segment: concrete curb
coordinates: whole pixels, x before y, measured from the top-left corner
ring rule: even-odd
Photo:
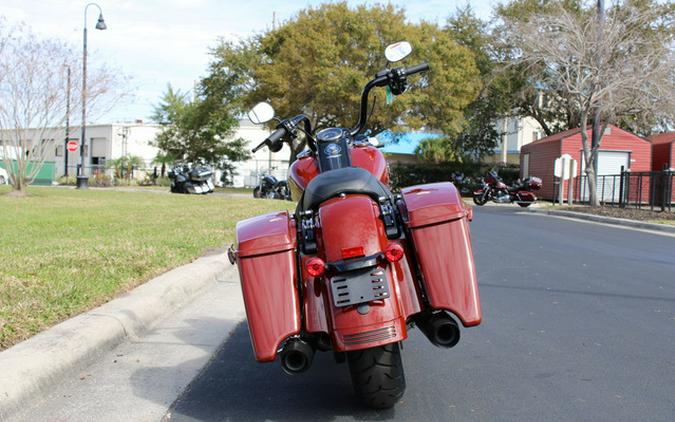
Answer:
[[[603,216],[596,215],[571,211],[549,209],[535,208],[533,209],[528,209],[528,212],[538,213],[571,218],[576,219],[603,223],[621,226],[637,228],[655,231],[666,232],[675,234],[675,226],[671,226],[663,224],[650,223],[627,219]]]
[[[0,420],[4,420],[21,408],[29,400],[46,393],[67,374],[75,374],[90,365],[102,354],[109,351],[127,339],[135,337],[169,314],[190,301],[204,288],[235,270],[229,263],[224,253],[200,258],[191,263],[172,270],[153,279],[126,294],[99,307],[65,321],[0,353]]]

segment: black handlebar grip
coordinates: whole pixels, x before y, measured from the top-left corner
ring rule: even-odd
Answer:
[[[406,75],[410,75],[421,72],[430,70],[430,67],[428,63],[423,63],[418,65],[410,67],[405,69],[405,73]]]
[[[260,144],[253,149],[252,153],[258,152],[257,151],[262,148],[266,145],[270,147],[281,139],[285,135],[286,131],[283,127],[276,130],[267,138]]]

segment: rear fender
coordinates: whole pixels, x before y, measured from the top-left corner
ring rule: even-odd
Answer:
[[[336,351],[348,351],[368,348],[401,341],[407,338],[404,303],[400,300],[401,288],[394,280],[410,277],[410,271],[392,269],[391,265],[383,263],[372,270],[382,269],[389,295],[387,299],[370,301],[367,307],[354,305],[344,306],[336,306],[331,287],[331,275],[322,278],[323,303],[326,314],[326,323]],[[371,256],[383,252],[389,243],[380,214],[378,205],[367,195],[347,195],[324,202],[319,209],[320,233],[318,237],[320,254],[327,263],[342,261],[342,249],[363,247],[364,256]],[[342,273],[341,278],[351,273]]]

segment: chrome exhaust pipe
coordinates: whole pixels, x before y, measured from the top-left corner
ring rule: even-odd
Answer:
[[[422,315],[415,320],[417,326],[433,345],[440,347],[445,348],[454,347],[460,339],[460,330],[456,321],[449,315],[445,312],[440,312],[436,313]]]
[[[289,375],[295,375],[306,371],[311,366],[314,354],[314,349],[310,344],[303,340],[298,338],[295,338],[288,341],[280,353],[280,361],[282,369]]]

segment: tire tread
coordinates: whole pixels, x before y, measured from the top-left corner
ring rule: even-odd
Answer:
[[[400,350],[398,343],[346,353],[355,393],[364,404],[370,407],[381,409],[392,407],[403,395],[406,386]]]

